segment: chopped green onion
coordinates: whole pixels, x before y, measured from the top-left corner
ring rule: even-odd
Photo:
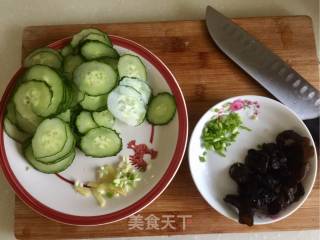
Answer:
[[[199,160],[202,162],[205,162],[206,160],[205,156],[199,156]]]
[[[106,196],[109,198],[112,198],[114,195],[114,193],[112,192],[107,192]]]
[[[206,123],[206,125],[203,130],[201,138],[202,140],[202,144],[206,150],[213,150],[218,154],[224,157],[228,146],[230,146],[232,142],[235,142],[236,138],[239,134],[239,130],[242,129],[249,131],[252,130],[242,125],[242,121],[238,113],[231,112],[230,114],[226,115],[222,115],[212,119]],[[204,154],[199,156],[199,160],[203,163],[206,159]]]

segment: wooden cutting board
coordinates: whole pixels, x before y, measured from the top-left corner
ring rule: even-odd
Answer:
[[[180,21],[174,22],[102,24],[27,27],[24,31],[22,45],[23,57],[31,50],[75,33],[84,27],[97,27],[109,33],[125,37],[133,40],[148,48],[162,59],[172,71],[176,77],[182,89],[188,106],[191,132],[197,120],[210,106],[228,97],[247,94],[268,95],[268,93],[218,50],[209,37],[203,21]],[[249,227],[232,222],[216,212],[202,199],[193,182],[190,175],[186,156],[182,165],[172,183],[158,199],[140,213],[143,218],[139,225],[131,225],[138,223],[139,217],[126,219],[109,225],[90,227],[69,226],[54,222],[41,216],[30,209],[16,197],[15,214],[15,234],[18,239],[42,239],[85,238],[123,236],[168,235],[206,233],[271,231],[280,230],[302,230],[319,228],[319,222],[320,192],[318,179],[310,196],[303,206],[294,214],[281,222],[269,225]],[[284,59],[303,76],[314,85],[319,84],[318,64],[316,55],[314,35],[310,18],[303,16],[295,17],[272,17],[235,19],[235,21],[255,36]],[[155,225],[149,225],[152,218],[159,218],[158,223],[163,229],[153,229]],[[165,227],[166,215],[171,215],[172,225]],[[183,228],[183,217],[187,218]],[[142,228],[129,229],[133,226]]]

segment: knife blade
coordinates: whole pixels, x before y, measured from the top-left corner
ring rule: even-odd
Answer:
[[[246,31],[238,25],[208,5],[206,12],[206,22],[207,28],[212,39],[221,50],[247,73],[279,100],[293,110],[302,119],[313,119],[308,121],[309,125],[313,128],[313,135],[319,139],[319,126],[314,125],[319,125],[320,107],[320,94],[318,90],[309,83],[298,73],[293,69],[283,60]]]
[[[272,94],[282,102],[293,110],[299,115],[301,119],[310,119],[320,116],[319,108],[320,106],[320,96],[319,91],[310,84],[300,75],[287,64],[284,61],[238,25],[209,6],[208,5],[206,15],[206,21],[207,27],[212,38],[218,47],[230,58]]]

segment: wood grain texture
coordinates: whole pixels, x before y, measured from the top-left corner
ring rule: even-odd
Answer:
[[[29,27],[24,30],[22,50],[24,56],[33,49],[73,34],[85,27],[97,27],[109,33],[129,38],[143,45],[159,56],[173,72],[179,83],[186,99],[189,112],[190,130],[192,130],[197,120],[208,108],[219,101],[232,96],[248,94],[267,95],[268,93],[219,51],[210,39],[207,32],[203,21],[178,21],[180,22],[101,24],[57,26],[41,26]],[[159,217],[166,214],[181,215],[192,215],[192,219],[187,222],[185,231],[180,220],[176,224],[176,229],[152,230],[128,230],[128,219],[113,224],[93,227],[81,227],[65,225],[51,221],[34,212],[26,206],[17,197],[15,213],[15,234],[18,239],[42,239],[85,238],[123,236],[167,235],[205,233],[238,232],[246,232],[311,229],[319,228],[319,197],[320,191],[318,178],[311,195],[303,206],[295,214],[280,222],[269,225],[249,227],[237,224],[220,215],[203,200],[197,190],[191,178],[186,156],[182,165],[172,183],[158,199],[139,214],[146,216],[153,214]],[[319,82],[318,64],[316,56],[314,38],[311,21],[308,17],[300,16],[296,17],[246,18],[234,20],[279,55],[311,83],[318,86]]]

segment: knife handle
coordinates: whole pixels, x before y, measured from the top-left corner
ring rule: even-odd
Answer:
[[[315,144],[317,148],[318,149],[319,149],[320,143],[319,139],[320,129],[319,130],[320,122],[320,117],[316,117],[318,118],[303,120],[303,121],[309,130],[314,140]]]

